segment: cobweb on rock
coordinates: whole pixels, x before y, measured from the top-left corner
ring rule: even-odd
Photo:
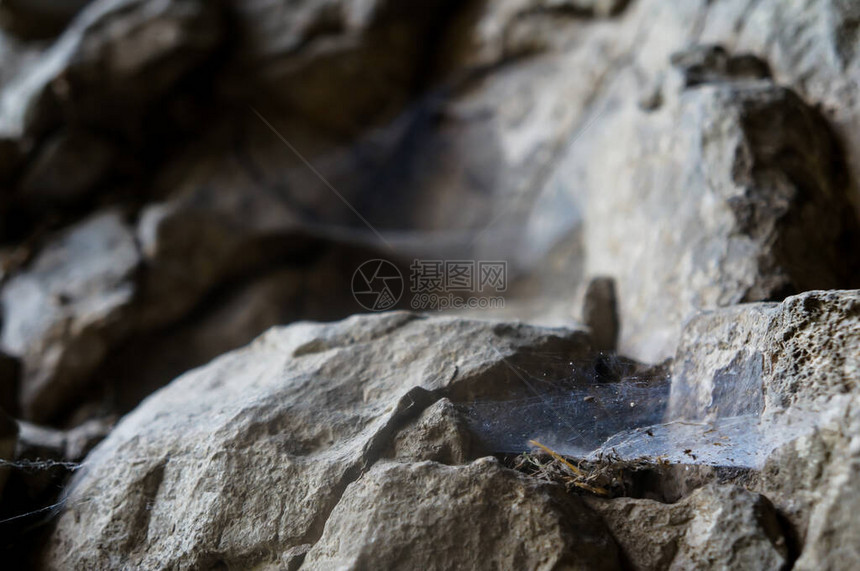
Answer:
[[[769,455],[777,448],[814,429],[814,412],[800,409],[765,415],[753,413],[704,419],[674,418],[667,415],[671,379],[662,369],[638,370],[631,363],[613,356],[601,355],[591,364],[569,362],[570,376],[549,382],[511,364],[531,396],[509,400],[481,400],[463,405],[470,425],[486,449],[495,453],[521,453],[532,449],[531,441],[537,441],[562,455],[588,460],[610,456],[624,460],[650,459],[673,463],[760,469]],[[738,391],[738,398],[746,398],[745,393]],[[601,368],[610,373],[600,375]]]

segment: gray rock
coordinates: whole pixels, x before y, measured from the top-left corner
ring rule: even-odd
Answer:
[[[609,352],[615,351],[619,332],[618,303],[615,288],[615,284],[613,278],[599,277],[590,279],[587,285],[584,296],[582,313],[583,317],[583,322],[591,330],[596,349]]]
[[[309,569],[353,568],[367,566],[391,569],[616,569],[619,565],[616,549],[600,522],[577,497],[566,495],[561,487],[542,485],[523,475],[501,468],[495,460],[486,458],[465,466],[446,466],[429,462],[411,464],[379,463],[348,487],[327,521],[322,537],[308,552],[302,567]]]
[[[89,379],[89,375],[101,362],[116,336],[121,336],[126,325],[121,317],[130,304],[135,291],[132,277],[141,259],[131,231],[118,212],[106,212],[87,219],[56,236],[36,257],[26,270],[12,277],[3,287],[0,296],[4,318],[0,343],[7,352],[22,359],[24,368],[21,389],[22,412],[28,419],[46,419],[59,412]]]
[[[845,167],[851,174],[849,178],[855,207],[860,208],[859,170],[860,160],[860,99],[857,95],[857,79],[860,75],[860,52],[857,48],[860,38],[855,22],[860,14],[860,7],[856,3],[837,0],[825,0],[821,2],[799,2],[781,6],[776,3],[747,0],[724,6],[713,6],[701,32],[703,41],[730,42],[732,49],[758,54],[767,60],[779,82],[793,86],[806,100],[818,103],[825,111],[840,139],[844,141]]]
[[[821,413],[823,417],[819,431],[788,444],[772,456],[763,473],[760,489],[769,496],[794,525],[799,537],[800,556],[794,568],[806,570],[827,568],[836,569],[850,569],[860,565],[860,550],[857,545],[860,534],[857,512],[860,507],[860,486],[857,481],[860,474],[860,447],[857,442],[857,432],[860,427],[860,417],[857,397],[853,396],[840,406]]]
[[[686,325],[674,364],[672,390],[667,418],[707,419],[744,414],[779,419],[807,410],[809,415],[797,417],[807,428],[793,436],[790,423],[780,428],[788,433],[770,436],[782,440],[782,444],[770,452],[752,487],[769,498],[790,523],[801,555],[795,567],[803,569],[830,568],[851,568],[860,563],[860,553],[855,549],[860,532],[855,515],[860,508],[857,469],[860,452],[856,436],[860,422],[855,384],[860,375],[860,290],[814,291],[787,298],[784,302],[749,304],[700,314]]]
[[[214,50],[221,38],[221,21],[216,4],[194,0],[99,0],[86,7],[57,41],[34,64],[23,69],[3,91],[0,100],[0,137],[11,138],[39,135],[62,120],[106,126],[114,130],[136,129],[146,107],[166,94],[179,79]]]
[[[523,395],[527,390],[509,364],[537,371],[553,369],[541,356],[560,351],[574,359],[583,358],[591,350],[585,332],[392,313],[357,317],[327,325],[304,323],[273,329],[246,348],[224,355],[205,367],[188,373],[153,395],[119,423],[110,436],[91,453],[73,481],[42,564],[48,568],[86,567],[106,569],[120,560],[135,566],[151,567],[231,565],[281,565],[304,552],[322,536],[325,523],[346,488],[394,445],[396,434],[443,395],[456,403],[471,399]],[[515,488],[522,485],[519,477],[509,480]],[[401,439],[400,450],[410,449]]]
[[[854,381],[860,377],[860,290],[811,291],[788,299],[781,303],[748,304],[704,313],[692,319],[685,327],[673,366],[673,377],[668,416],[672,418],[703,418],[753,413],[773,414],[795,406],[824,405],[836,396],[853,394]]]
[[[762,496],[739,487],[710,485],[696,490],[677,503],[667,504],[645,499],[620,498],[608,500],[588,497],[587,504],[601,516],[618,542],[632,569],[640,570],[681,569],[748,569],[755,568],[778,569],[789,563],[787,542],[782,532],[776,511],[767,499]]]
[[[587,272],[616,277],[620,302],[621,333],[619,351],[652,363],[673,354],[683,322],[699,310],[781,297],[790,292],[838,287],[851,280],[850,251],[839,248],[856,230],[841,177],[831,167],[840,157],[824,120],[790,91],[767,82],[714,83],[684,91],[676,103],[668,102],[658,111],[644,113],[631,101],[626,112],[618,112],[604,136],[625,141],[623,146],[606,141],[600,162],[605,167],[591,174],[584,220]]]
[[[480,456],[480,449],[474,441],[466,420],[450,400],[443,398],[430,405],[415,421],[401,430],[394,438],[391,449],[386,456],[394,458],[402,462],[430,461],[453,465],[467,463],[469,459]]]

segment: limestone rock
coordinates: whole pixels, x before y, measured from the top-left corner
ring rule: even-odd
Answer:
[[[446,466],[429,462],[411,464],[379,463],[348,487],[327,521],[321,538],[307,554],[302,568],[313,569],[351,568],[366,565],[390,569],[556,569],[616,569],[619,564],[615,547],[600,522],[577,497],[566,496],[561,487],[542,485],[522,475],[503,469],[492,459],[483,459],[466,466]]]
[[[388,456],[395,458],[400,461],[409,461],[416,462],[424,460],[454,465],[467,463],[468,459],[480,456],[478,445],[474,441],[466,420],[450,400],[443,398],[431,405],[411,424],[403,428],[394,439]]]
[[[26,270],[16,275],[3,285],[0,296],[4,317],[1,341],[4,350],[22,359],[24,368],[21,389],[21,406],[27,418],[46,419],[60,411],[87,380],[93,369],[100,364],[115,335],[121,334],[124,325],[120,316],[128,307],[135,292],[132,277],[141,259],[131,231],[118,212],[108,211],[89,218],[61,233],[40,252]]]
[[[802,421],[814,425],[770,452],[753,488],[768,497],[791,524],[801,556],[795,568],[850,568],[860,563],[860,554],[854,547],[860,532],[856,522],[860,489],[856,486],[860,452],[856,436],[860,420],[855,384],[860,375],[860,291],[856,290],[811,291],[787,298],[784,302],[749,304],[707,312],[691,320],[686,327],[675,360],[668,418],[710,419],[743,414],[780,419],[798,411],[809,411]]]
[[[205,367],[189,372],[152,396],[119,423],[111,435],[89,455],[82,470],[77,471],[42,563],[49,568],[84,567],[105,569],[120,559],[131,565],[147,567],[284,564],[289,557],[298,557],[321,537],[325,523],[346,487],[390,449],[398,431],[443,395],[456,403],[479,398],[524,395],[527,390],[511,366],[560,374],[538,357],[556,351],[581,359],[591,351],[585,332],[392,313],[357,317],[333,324],[301,323],[269,331],[246,348],[224,355]]]
[[[857,396],[839,397],[828,408],[821,410],[818,430],[786,445],[772,454],[762,473],[757,489],[768,496],[792,524],[801,555],[794,568],[807,570],[825,568],[850,569],[860,564],[860,552],[857,548],[860,531],[856,515],[860,508],[858,480],[860,461],[860,448],[857,441],[857,431],[860,426],[860,408]]]
[[[853,385],[860,376],[860,291],[856,290],[811,291],[788,298],[782,303],[747,304],[704,313],[692,319],[686,326],[674,361],[672,388],[668,415],[673,418],[701,418],[778,412],[797,405],[822,405],[837,396],[853,394]]]
[[[651,500],[626,498],[607,500],[590,497],[587,502],[604,520],[618,542],[631,567],[638,570],[679,569],[696,569],[781,568],[789,562],[787,542],[782,532],[776,511],[767,499],[760,495],[738,487],[710,485],[696,490],[684,499],[674,504],[665,504]]]
[[[793,292],[837,287],[851,281],[851,250],[840,250],[840,244],[850,244],[857,230],[839,174],[832,166],[840,157],[824,120],[793,93],[767,81],[708,84],[682,92],[676,108],[668,104],[656,112],[644,113],[632,104],[605,134],[628,142],[622,146],[606,143],[601,169],[594,169],[584,217],[587,271],[616,277],[619,291],[621,330],[619,351],[652,363],[672,354],[683,322],[699,310],[780,297]]]

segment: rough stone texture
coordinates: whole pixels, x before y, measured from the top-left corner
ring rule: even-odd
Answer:
[[[631,568],[639,570],[684,569],[779,569],[788,563],[788,548],[775,510],[768,500],[762,496],[739,487],[710,485],[696,490],[678,503],[667,504],[645,499],[620,498],[611,500],[589,498],[587,502],[604,520],[619,544]]]
[[[132,275],[141,260],[131,230],[118,212],[107,212],[93,217],[65,231],[40,252],[27,269],[4,284],[0,296],[4,318],[1,341],[4,350],[22,359],[24,369],[21,390],[21,404],[24,415],[31,418],[47,418],[58,412],[88,379],[88,375],[100,364],[115,335],[121,334],[124,325],[119,315],[129,306],[134,294]]]
[[[815,427],[771,452],[754,487],[770,499],[792,525],[792,539],[801,555],[795,568],[851,568],[860,563],[860,553],[854,547],[860,534],[856,521],[860,491],[857,486],[857,471],[860,464],[860,447],[857,442],[858,420],[857,385],[860,371],[860,290],[814,291],[787,298],[784,302],[751,304],[704,313],[687,323],[674,363],[672,392],[667,417],[696,419],[749,414],[780,418],[794,411],[810,410]]]
[[[586,268],[592,273],[616,276],[619,291],[621,327],[620,351],[650,362],[670,356],[675,349],[682,322],[698,310],[781,297],[787,292],[836,287],[851,280],[844,254],[839,254],[839,244],[855,230],[845,215],[850,209],[834,165],[839,159],[824,120],[790,91],[767,82],[706,84],[683,92],[675,108],[667,102],[659,111],[645,113],[631,105],[628,114],[621,114],[606,135],[631,142],[619,147],[606,140],[605,170],[595,172],[588,184],[590,191],[585,217]]]
[[[64,420],[71,424],[134,404],[168,378],[243,343],[269,325],[307,317],[330,319],[355,311],[344,275],[363,257],[507,259],[512,281],[502,316],[570,324],[584,277],[604,275],[615,280],[622,352],[645,361],[678,355],[670,414],[696,418],[811,409],[818,429],[774,452],[756,484],[790,522],[801,568],[857,566],[855,404],[858,353],[856,291],[809,292],[778,305],[737,303],[780,299],[813,288],[856,288],[856,236],[849,199],[860,209],[859,6],[844,0],[689,0],[500,0],[474,2],[362,0],[95,0],[53,44],[22,42],[0,32],[0,285],[4,314],[1,340],[24,359],[24,413],[45,419],[98,386],[103,394]],[[423,380],[421,365],[455,376],[448,363],[470,363],[472,348],[436,332],[420,342],[397,337],[412,321],[390,333],[366,336],[366,325],[322,327],[290,368],[235,388],[265,365],[229,355],[213,366],[229,391],[198,371],[141,407],[89,463],[99,482],[80,472],[78,493],[126,502],[84,514],[80,529],[62,517],[54,553],[111,568],[92,547],[100,543],[130,553],[132,564],[199,565],[298,565],[323,533],[323,523],[347,482],[371,499],[358,474],[379,457],[407,464],[385,464],[400,475],[422,460],[460,464],[478,455],[454,405],[475,392],[455,379],[427,396],[394,370],[401,365]],[[43,273],[45,260],[92,222],[92,214],[116,206],[125,214],[115,250],[98,240]],[[522,384],[485,346],[477,356],[507,388]],[[519,365],[567,376],[552,347]],[[282,483],[310,507],[280,506],[261,494]],[[173,534],[169,527],[187,497],[203,498],[182,517],[190,532]],[[22,26],[40,2],[2,1]],[[393,248],[380,245],[331,187],[381,231]],[[585,317],[601,336],[605,304]],[[96,250],[124,260],[111,268],[95,263]],[[266,513],[276,514],[262,527],[241,514]],[[346,410],[347,422],[311,411]],[[495,325],[500,336],[519,335],[517,326]],[[723,546],[730,536],[714,534],[707,544]],[[409,366],[395,353],[422,354]],[[281,442],[282,429],[299,435],[295,442]],[[737,498],[720,496],[713,504],[737,505]],[[201,461],[199,473],[187,469],[190,457]],[[452,480],[477,468],[456,467]],[[201,399],[195,382],[215,393]],[[302,384],[322,379],[319,393]],[[326,550],[342,539],[328,533]],[[221,371],[234,358],[239,372]],[[369,360],[391,360],[382,371]],[[220,413],[238,415],[235,428]],[[610,348],[609,333],[594,345]],[[247,477],[250,492],[231,475]],[[315,481],[328,492],[308,493]]]
[[[591,351],[586,333],[393,313],[353,318],[329,325],[302,323],[270,331],[246,348],[220,357],[206,367],[188,373],[148,399],[118,425],[109,437],[90,454],[83,469],[77,472],[42,563],[49,568],[109,568],[118,561],[137,566],[150,567],[279,564],[304,551],[321,537],[324,525],[347,485],[356,479],[388,449],[398,429],[443,395],[458,403],[473,398],[523,395],[526,389],[508,364],[536,363],[535,357],[556,350],[580,359]]]
[[[668,416],[674,418],[685,417],[690,419],[751,413],[771,414],[796,405],[823,405],[835,396],[856,394],[857,380],[860,376],[860,290],[811,291],[788,299],[781,303],[750,304],[703,313],[690,321],[684,330],[673,366],[673,381]]]
[[[431,405],[411,424],[403,428],[394,438],[391,448],[386,456],[402,461],[419,461],[426,460],[450,465],[465,464],[468,460],[482,455],[470,431],[466,420],[450,400],[443,398]]]
[[[857,479],[860,474],[860,446],[857,435],[860,428],[860,407],[855,395],[836,406],[821,412],[822,421],[817,432],[794,441],[773,454],[763,471],[759,488],[768,495],[794,526],[801,546],[795,569],[850,569],[860,565],[860,526],[857,516],[860,505],[860,486]]]
[[[309,550],[302,567],[308,569],[358,568],[368,566],[390,569],[616,569],[619,565],[616,550],[599,519],[576,497],[567,496],[561,487],[541,485],[527,477],[502,468],[492,459],[487,458],[466,466],[446,466],[430,462],[412,464],[380,463],[348,487],[326,523],[322,538]]]

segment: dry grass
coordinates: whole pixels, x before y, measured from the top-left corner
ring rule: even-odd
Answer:
[[[561,483],[570,491],[577,491],[604,497],[626,496],[631,473],[642,470],[652,470],[663,467],[668,463],[662,458],[653,458],[630,460],[623,460],[611,453],[603,455],[594,461],[575,460],[565,457],[533,439],[530,443],[537,449],[533,452],[523,453],[513,460],[513,468],[544,481]]]

